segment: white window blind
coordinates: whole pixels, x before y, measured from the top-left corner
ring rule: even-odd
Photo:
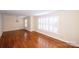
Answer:
[[[58,23],[59,19],[58,21],[58,16],[41,16],[39,17],[38,18],[38,29],[39,29],[50,32],[54,33],[58,33]]]

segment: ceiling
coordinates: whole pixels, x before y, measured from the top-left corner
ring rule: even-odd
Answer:
[[[51,10],[0,10],[0,13],[3,14],[13,15],[20,16],[26,16],[39,15],[46,14],[51,12],[55,12]]]

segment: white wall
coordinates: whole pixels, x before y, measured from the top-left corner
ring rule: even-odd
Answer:
[[[0,13],[0,38],[2,35],[2,15]]]
[[[79,18],[79,13],[78,12],[74,12],[62,11],[64,12],[60,12],[58,15],[60,16],[60,22],[59,26],[60,24],[59,28],[59,32],[61,36],[61,38],[59,38],[70,43],[72,43],[76,45],[79,45],[79,38],[76,37],[79,35],[79,34],[78,30],[79,32],[78,27],[79,23],[77,23],[79,19],[78,16]],[[78,24],[78,25],[77,26],[77,24]]]
[[[24,29],[24,19],[22,17],[21,19],[19,15],[19,17],[10,15],[3,15],[3,31],[10,31],[15,30]]]
[[[58,16],[59,18],[59,32],[58,30],[59,33],[58,34],[46,32],[47,31],[42,31],[37,29],[37,21],[37,17],[32,18],[34,19],[33,22],[34,23],[33,26],[35,26],[36,24],[36,27],[31,27],[34,28],[35,31],[40,32],[44,34],[55,38],[69,43],[74,45],[78,45],[79,47],[79,35],[78,37],[79,33],[79,11],[57,11],[57,12],[50,14],[53,16]]]

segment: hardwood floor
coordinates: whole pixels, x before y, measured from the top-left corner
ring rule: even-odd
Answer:
[[[14,31],[4,32],[0,40],[0,47],[3,48],[78,48],[74,46],[72,46],[66,43],[53,38],[47,36],[40,33],[35,32],[31,32],[24,30],[16,30],[18,31]]]

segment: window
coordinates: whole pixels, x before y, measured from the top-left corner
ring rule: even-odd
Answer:
[[[39,17],[38,18],[38,29],[39,29],[50,32],[54,33],[58,33],[58,17],[56,16],[41,16]]]

